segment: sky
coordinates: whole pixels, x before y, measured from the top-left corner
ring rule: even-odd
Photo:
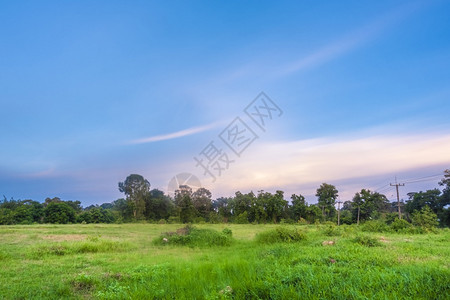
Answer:
[[[391,200],[396,200],[394,182],[406,184],[399,188],[401,199],[407,199],[408,192],[437,188],[444,170],[450,168],[450,23],[448,17],[449,1],[54,1],[0,1],[0,197],[43,201],[48,197],[59,197],[64,200],[79,200],[85,206],[113,201],[124,196],[118,189],[118,183],[131,174],[142,174],[154,187],[169,193],[172,178],[194,180],[212,192],[213,198],[232,196],[236,191],[249,192],[284,190],[286,200],[294,193],[304,195],[309,203],[316,203],[315,190],[324,182],[335,185],[342,201],[351,200],[354,194],[364,188],[383,193]]]

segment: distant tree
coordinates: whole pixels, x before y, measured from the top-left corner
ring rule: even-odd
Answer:
[[[197,213],[197,215],[205,219],[206,221],[209,217],[209,214],[212,210],[212,195],[211,193],[208,189],[204,188],[198,188],[192,195],[192,201]]]
[[[232,211],[233,203],[231,203],[235,200],[232,198],[221,197],[213,201],[212,205],[214,210],[222,217],[224,222],[226,222],[230,219],[232,215]]]
[[[132,174],[128,176],[124,182],[119,182],[119,191],[126,195],[126,199],[130,204],[132,208],[133,212],[133,216],[135,220],[143,218],[145,209],[145,198],[148,194],[150,190],[150,184],[143,176],[136,174]]]
[[[147,219],[152,220],[168,219],[174,208],[174,205],[170,197],[164,194],[164,192],[157,189],[152,189],[145,199],[145,215]]]
[[[44,205],[45,208],[48,204],[53,203],[59,203],[64,202],[58,197],[51,198],[47,197],[44,201],[43,205]]]
[[[330,219],[334,216],[336,211],[335,207],[335,203],[338,196],[338,191],[334,185],[324,183],[317,189],[316,194],[317,198],[318,196],[318,206],[322,209],[322,213],[325,219]]]
[[[232,208],[233,216],[238,216],[244,213],[245,212],[247,212],[247,218],[248,216],[248,212],[250,209],[253,203],[255,203],[255,193],[251,192],[247,194],[243,194],[239,191],[235,193],[235,196],[232,202]]]
[[[293,194],[291,197],[291,204],[290,208],[291,212],[291,216],[293,220],[297,221],[301,218],[306,218],[306,213],[308,205],[307,204],[305,200],[305,197],[300,194],[299,195]]]
[[[278,223],[280,220],[283,214],[285,208],[288,202],[284,199],[284,195],[283,191],[282,191],[277,190],[275,194],[267,193],[261,193],[258,195],[258,199],[261,195],[264,200],[264,208],[265,214],[267,217],[267,221],[271,220],[274,223]]]
[[[178,209],[181,222],[185,223],[189,223],[192,222],[196,214],[196,211],[192,201],[192,190],[189,186],[185,185],[180,185],[179,189],[175,191],[175,203]]]
[[[419,226],[425,229],[429,230],[434,228],[438,226],[437,215],[428,207],[430,206],[425,206],[419,211],[415,211],[412,215],[412,224],[416,226]]]
[[[116,219],[120,221],[131,221],[133,218],[133,206],[132,206],[130,201],[125,200],[124,198],[121,198],[114,201],[113,202],[112,212],[116,215]]]
[[[406,201],[405,210],[407,213],[412,214],[415,210],[420,211],[423,207],[427,206],[432,209],[434,213],[438,213],[442,209],[441,196],[441,191],[438,189],[434,189],[432,190],[428,190],[424,192],[420,191],[421,192],[408,193],[410,198]]]
[[[382,212],[387,212],[389,203],[386,197],[379,193],[370,191],[370,190],[363,189],[358,193],[356,193],[353,199],[352,208],[354,206],[353,215],[359,225],[360,220],[364,220],[375,219],[379,218]]]
[[[75,223],[76,219],[74,210],[71,206],[64,202],[52,202],[47,205],[44,210],[44,223],[56,223],[60,224]]]
[[[306,210],[306,216],[305,218],[308,223],[315,223],[315,222],[320,220],[323,215],[322,214],[322,210],[316,205],[309,205]]]
[[[112,214],[111,210],[107,210],[99,206],[95,206],[87,210],[86,210],[78,216],[78,222],[93,223],[110,223],[114,222],[115,219],[113,214]]]

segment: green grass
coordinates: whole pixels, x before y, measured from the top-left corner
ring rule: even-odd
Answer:
[[[362,231],[356,226],[325,226],[208,224],[196,225],[189,240],[179,243],[161,243],[164,237],[170,238],[174,236],[166,233],[175,231],[184,226],[175,224],[127,224],[115,225],[46,225],[0,226],[0,299],[212,299],[447,299],[450,292],[450,233],[448,229],[426,234],[400,233],[377,233]]]

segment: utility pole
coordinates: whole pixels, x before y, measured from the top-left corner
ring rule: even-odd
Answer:
[[[406,184],[402,183],[397,183],[397,178],[395,178],[395,184],[390,183],[390,186],[394,186],[396,187],[397,201],[398,207],[398,211],[399,219],[403,218],[401,216],[400,200],[399,197],[399,186],[403,186]]]
[[[340,226],[340,204],[343,202],[339,200],[337,201],[338,205],[338,226]]]

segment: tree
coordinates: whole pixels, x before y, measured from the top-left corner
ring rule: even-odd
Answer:
[[[420,211],[415,211],[412,215],[412,224],[416,226],[419,226],[427,230],[430,230],[438,226],[437,216],[428,206],[424,206]]]
[[[267,221],[271,220],[274,223],[278,223],[281,218],[286,206],[288,202],[284,198],[284,193],[281,191],[276,191],[276,193],[272,195],[271,193],[264,193],[261,191],[258,196],[258,198],[260,201],[262,200],[263,207],[265,214],[267,217]]]
[[[126,195],[126,200],[130,202],[133,212],[133,216],[135,220],[141,219],[144,215],[145,207],[145,198],[148,194],[150,190],[150,184],[143,176],[136,174],[130,174],[124,182],[118,182],[119,191]]]
[[[297,221],[301,218],[306,218],[306,213],[308,205],[307,204],[305,200],[305,197],[300,194],[299,195],[293,194],[291,197],[291,206],[290,208],[291,212],[291,216],[293,220]]]
[[[322,210],[323,217],[326,219],[331,219],[334,215],[336,211],[335,207],[335,203],[338,196],[338,191],[334,185],[324,183],[317,189],[316,194],[317,198],[318,196],[318,204],[319,206]]]
[[[71,206],[64,202],[52,202],[47,205],[44,210],[44,223],[56,223],[60,224],[75,223],[76,219],[74,210]]]
[[[192,222],[196,214],[196,211],[194,206],[192,202],[192,190],[189,186],[185,185],[180,185],[178,190],[175,191],[175,203],[179,211],[179,214],[181,222],[186,223]]]
[[[192,195],[192,201],[193,205],[196,209],[197,215],[207,220],[212,209],[212,195],[210,191],[208,189],[204,188],[198,188]]]
[[[442,209],[441,205],[441,191],[438,189],[434,189],[432,190],[428,190],[424,192],[408,193],[409,199],[406,203],[405,209],[407,213],[412,214],[415,210],[420,211],[423,207],[427,206],[432,209],[436,213]]]
[[[369,190],[363,189],[358,193],[356,193],[353,199],[353,207],[355,207],[353,214],[357,221],[357,225],[362,220],[376,219],[380,217],[381,212],[384,212],[388,210],[388,205],[389,203],[385,195],[376,192],[372,192]]]
[[[173,208],[173,204],[172,200],[168,196],[164,194],[164,192],[157,189],[152,189],[149,193],[145,198],[145,215],[147,219],[156,220],[164,219],[168,219],[168,218],[172,212]]]
[[[224,222],[228,222],[228,219],[231,218],[232,214],[232,210],[233,204],[234,199],[232,198],[221,197],[213,201],[212,205],[214,210],[222,217]]]

